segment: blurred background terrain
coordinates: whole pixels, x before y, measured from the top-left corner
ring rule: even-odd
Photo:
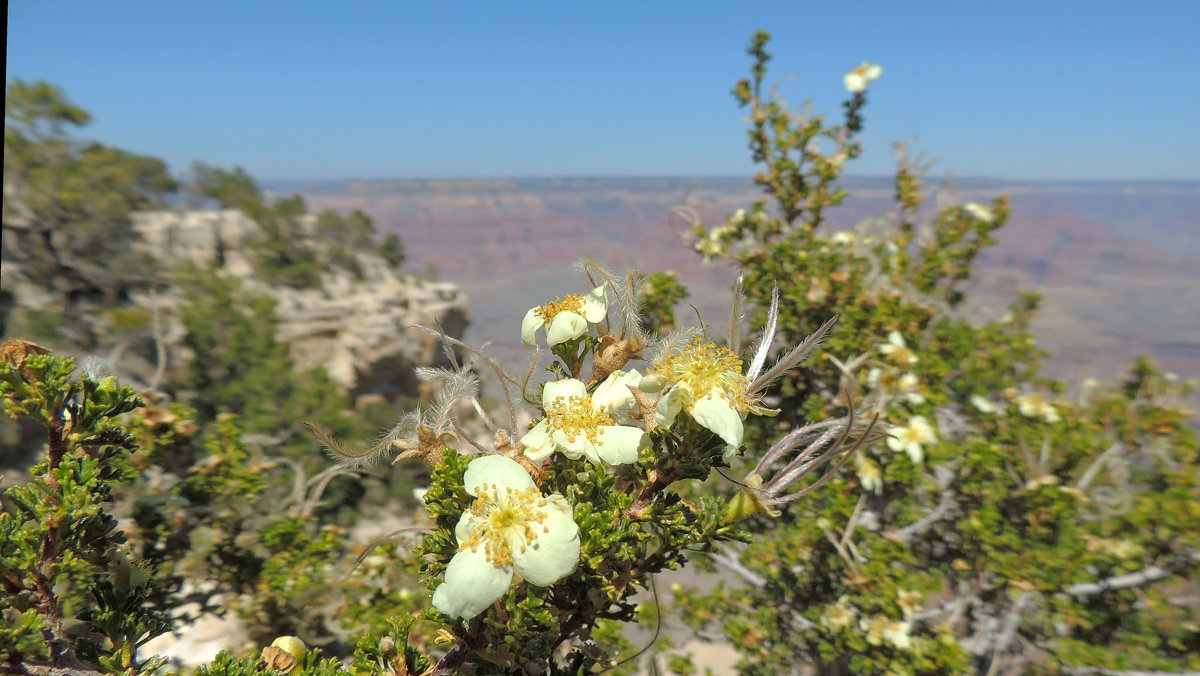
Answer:
[[[274,181],[266,184],[282,194],[299,193],[315,208],[360,209],[371,215],[382,232],[394,232],[407,244],[410,266],[458,283],[470,299],[472,323],[466,335],[477,344],[490,339],[499,355],[518,360],[522,352],[517,331],[525,299],[568,292],[579,285],[569,264],[583,254],[614,266],[637,265],[646,271],[675,270],[692,288],[706,317],[720,317],[734,271],[723,266],[705,266],[697,255],[681,246],[679,234],[688,227],[669,210],[680,203],[694,207],[711,226],[760,195],[748,180],[731,178],[640,178],[632,177],[398,181]],[[1112,379],[1137,354],[1151,355],[1166,369],[1190,376],[1200,362],[1200,183],[1184,181],[1027,182],[986,179],[938,180],[943,201],[985,202],[998,193],[1013,196],[1013,214],[995,246],[983,253],[979,277],[971,282],[974,311],[985,317],[998,317],[1021,290],[1045,294],[1045,306],[1033,325],[1043,347],[1053,354],[1047,374],[1072,381],[1083,378]],[[886,215],[894,204],[891,178],[851,177],[843,183],[852,195],[842,207],[830,211],[829,228],[841,230]]]

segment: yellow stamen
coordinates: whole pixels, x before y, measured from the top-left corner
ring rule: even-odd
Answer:
[[[594,409],[590,398],[575,396],[569,397],[559,396],[545,407],[548,432],[560,431],[565,434],[569,442],[574,443],[579,435],[583,435],[593,444],[599,443],[600,427],[615,425],[614,419],[602,411]]]
[[[548,502],[536,488],[516,489],[483,484],[477,490],[477,498],[468,510],[472,516],[470,536],[459,546],[460,551],[475,550],[482,546],[488,561],[496,567],[511,565],[514,559],[514,547],[521,553],[525,552],[528,545],[538,538],[539,532],[547,532],[545,527],[535,530],[534,526],[545,521]]]
[[[660,374],[677,386],[683,386],[697,399],[714,393],[730,402],[736,410],[747,411],[755,409],[756,402],[750,401],[746,394],[748,382],[742,371],[743,364],[741,359],[730,349],[696,339],[693,343],[656,361],[647,374],[654,373]]]
[[[577,294],[567,294],[569,295],[556,297],[554,301],[541,306],[536,309],[537,313],[546,322],[552,321],[553,317],[562,312],[568,311],[578,313],[582,307],[584,300],[584,296]]]

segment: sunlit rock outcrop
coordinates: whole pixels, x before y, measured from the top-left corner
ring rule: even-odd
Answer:
[[[293,357],[300,367],[323,366],[334,380],[353,394],[417,394],[413,366],[439,364],[443,357],[437,340],[415,326],[440,326],[451,337],[461,337],[467,323],[467,300],[455,284],[423,279],[397,269],[372,252],[356,254],[357,271],[339,267],[326,267],[318,287],[301,289],[268,285],[256,278],[253,259],[245,253],[245,244],[260,233],[259,226],[239,211],[227,210],[198,212],[159,211],[134,215],[134,225],[141,238],[139,245],[167,270],[189,263],[205,267],[214,266],[219,274],[235,276],[251,291],[273,296],[281,322],[277,336],[290,343]],[[152,296],[148,291],[132,294],[134,302],[148,306],[170,307],[180,299],[180,291],[169,288]],[[168,320],[164,331],[168,344],[178,342],[183,327]],[[314,217],[305,217],[300,221],[302,236],[311,236]]]

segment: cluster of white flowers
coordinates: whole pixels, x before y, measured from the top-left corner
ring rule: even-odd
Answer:
[[[540,463],[557,450],[572,459],[584,457],[594,463],[627,464],[637,460],[639,450],[649,443],[648,435],[629,420],[626,425],[619,425],[614,417],[635,410],[636,403],[629,386],[637,387],[642,377],[636,371],[618,371],[609,375],[589,397],[584,383],[576,379],[565,379],[545,384],[543,391],[544,418],[521,438],[527,458]]]
[[[521,325],[522,342],[533,347],[538,341],[538,330],[545,327],[545,342],[560,360],[558,379],[541,384],[541,418],[513,443],[507,435],[498,435],[496,450],[468,462],[463,490],[474,499],[459,519],[455,533],[458,548],[433,596],[433,606],[450,617],[472,619],[504,596],[515,579],[542,586],[552,585],[575,571],[581,556],[580,535],[571,504],[560,493],[545,494],[539,487],[544,465],[556,452],[573,461],[587,461],[595,471],[636,462],[650,445],[652,431],[675,428],[682,415],[723,441],[726,462],[742,447],[745,419],[749,414],[769,416],[779,413],[761,402],[764,388],[810,353],[833,324],[833,319],[772,366],[765,367],[775,334],[779,308],[778,288],[773,292],[767,325],[748,364],[729,347],[721,346],[694,330],[678,331],[649,349],[643,335],[608,329],[609,302],[616,302],[630,325],[628,307],[638,307],[633,289],[641,289],[633,276],[623,288],[607,279],[587,294],[569,294],[527,311]],[[748,510],[779,514],[774,505],[794,500],[812,487],[788,494],[786,488],[815,468],[840,457],[843,465],[866,436],[873,440],[874,419],[863,433],[853,414],[844,419],[813,424],[793,431],[768,449],[746,482]],[[398,441],[414,455],[437,458],[439,445],[455,431],[441,420],[452,399],[445,397],[438,416],[418,417],[416,444]],[[857,466],[864,484],[878,492],[882,486],[879,467],[867,459]],[[593,376],[587,383],[580,376],[584,358],[576,349],[581,340],[593,350]],[[642,373],[625,366],[633,357],[649,363]],[[771,479],[762,478],[787,456],[794,455]],[[739,345],[736,328],[731,328],[729,346]]]
[[[874,365],[867,371],[866,384],[870,389],[870,400],[882,410],[894,410],[907,423],[893,425],[888,430],[886,444],[892,451],[906,453],[913,463],[923,463],[925,456],[925,447],[938,441],[937,429],[922,415],[912,415],[912,408],[927,403],[920,378],[915,372],[908,370],[920,363],[920,359],[898,330],[891,330],[878,350],[885,360],[875,360],[864,354],[853,362],[857,364],[869,361]],[[856,459],[856,473],[863,489],[880,494],[884,484],[882,467],[872,458],[866,455]],[[902,404],[894,409],[892,404]]]
[[[896,621],[882,615],[874,615],[858,619],[857,625],[869,644],[877,646],[886,644],[901,650],[912,650],[913,646],[911,634],[912,626],[908,621]],[[844,632],[854,626],[858,611],[847,602],[847,596],[841,596],[837,602],[824,608],[819,619],[820,625],[834,632]],[[901,596],[901,605],[911,602],[911,598]],[[906,618],[910,614],[905,607]],[[902,596],[909,592],[901,591]]]

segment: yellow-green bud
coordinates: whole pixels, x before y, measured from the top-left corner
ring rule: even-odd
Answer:
[[[727,505],[723,515],[723,522],[728,523],[733,523],[749,517],[760,512],[772,517],[780,516],[780,511],[772,505],[765,503],[761,488],[763,481],[762,476],[752,473],[745,478],[746,484]]]
[[[271,645],[280,648],[293,657],[298,660],[302,659],[306,653],[307,648],[304,642],[296,636],[282,636],[275,639]]]
[[[286,674],[294,670],[303,658],[307,649],[303,641],[294,636],[283,636],[275,639],[271,645],[264,648],[261,655],[268,668],[273,669],[281,673]]]

